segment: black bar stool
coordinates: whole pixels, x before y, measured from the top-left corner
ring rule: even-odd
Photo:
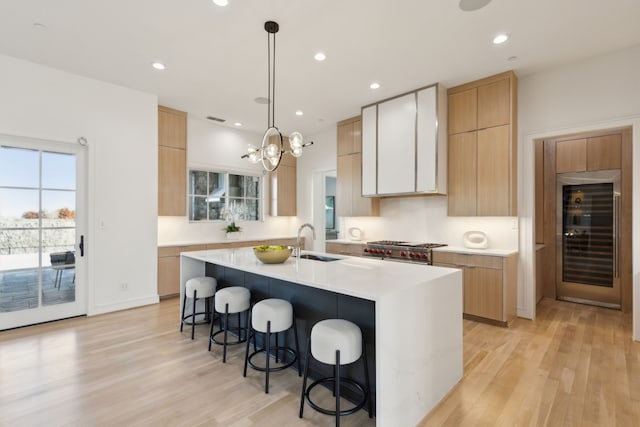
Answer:
[[[254,352],[249,355],[250,340],[247,338],[243,376],[246,377],[248,364],[254,369],[265,373],[265,393],[269,393],[269,374],[273,371],[280,371],[291,366],[298,360],[298,375],[301,376],[301,367],[299,357],[298,337],[292,304],[285,300],[272,298],[260,301],[254,305],[250,315],[249,330],[249,337],[254,336]],[[284,332],[293,328],[296,349],[278,346],[278,333]],[[265,367],[256,366],[251,359],[260,353],[265,353]],[[260,333],[265,335],[264,348],[256,349],[255,334]],[[271,351],[275,352],[275,360],[276,366],[270,366]],[[279,360],[279,354],[282,350],[284,356],[289,354],[289,360],[285,361],[284,357]],[[271,347],[271,337],[275,333],[275,346]]]
[[[247,325],[243,329],[240,314],[246,311],[246,317],[248,317],[250,304],[250,291],[246,288],[238,286],[236,287],[229,287],[218,290],[215,295],[215,311],[220,314],[224,314],[224,318],[220,320],[220,329],[214,333],[214,322],[211,323],[210,338],[208,350],[211,351],[211,344],[214,343],[219,345],[223,345],[223,363],[226,363],[227,345],[233,345],[243,343],[247,339],[248,333],[248,318],[246,318],[245,324]],[[237,314],[238,327],[229,327],[229,314]],[[230,342],[228,341],[228,331],[237,331],[237,340]],[[221,333],[224,334],[222,342],[215,337]]]
[[[316,323],[313,327],[308,341],[305,370],[302,387],[299,416],[302,419],[305,400],[315,410],[324,414],[335,416],[336,426],[340,425],[340,416],[354,413],[362,408],[368,401],[369,417],[373,417],[373,411],[370,390],[369,377],[365,343],[360,328],[353,323],[342,319],[328,319]],[[335,409],[328,409],[320,407],[311,400],[310,393],[318,384],[332,383],[335,397]],[[333,365],[334,376],[321,378],[306,387],[309,369],[312,359],[325,364]],[[342,377],[340,373],[340,367],[354,362],[362,358],[364,365],[365,387],[350,378]],[[361,395],[361,399],[352,408],[341,410],[340,401],[341,385],[345,383],[350,385]]]
[[[180,331],[182,332],[184,323],[191,324],[191,338],[193,341],[196,323],[196,316],[201,315],[205,316],[201,323],[212,321],[210,318],[211,312],[210,298],[213,297],[216,291],[217,283],[216,279],[211,277],[195,277],[186,281],[181,314],[181,318]],[[196,301],[203,298],[206,299],[205,307],[205,311],[201,312],[196,312]],[[193,304],[191,313],[185,315],[187,298],[193,299]]]

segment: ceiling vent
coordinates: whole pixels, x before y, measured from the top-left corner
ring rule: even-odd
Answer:
[[[209,120],[211,120],[217,122],[223,123],[227,120],[224,119],[212,116],[209,116],[205,117]]]

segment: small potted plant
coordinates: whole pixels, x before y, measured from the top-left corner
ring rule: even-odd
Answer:
[[[242,205],[238,205],[234,200],[230,206],[222,212],[222,216],[224,220],[228,222],[227,226],[224,229],[226,236],[227,240],[238,240],[241,234],[241,227],[236,224],[236,221],[244,214],[244,210]]]

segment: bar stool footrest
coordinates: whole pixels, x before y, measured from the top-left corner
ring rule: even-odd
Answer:
[[[340,415],[349,415],[354,413],[363,408],[367,400],[367,393],[363,386],[354,380],[350,378],[340,376],[340,384],[349,384],[359,391],[362,395],[362,398],[354,407],[340,411]],[[335,381],[335,377],[326,377],[317,380],[308,386],[304,394],[305,399],[312,408],[321,413],[334,416],[336,415],[336,410],[331,410],[320,407],[311,400],[310,395],[313,388],[324,383],[330,383],[333,385]],[[333,390],[332,386],[329,390]]]
[[[227,342],[226,345],[235,345],[243,343],[247,341],[246,332],[244,328],[238,327],[231,327],[227,329],[227,332],[236,337],[236,341]],[[218,345],[224,345],[225,343],[216,339],[216,336],[226,331],[223,328],[222,330],[217,331],[210,337],[210,341]],[[242,335],[245,335],[243,339]],[[238,334],[232,332],[234,331]]]
[[[297,356],[294,350],[290,348],[280,346],[276,347],[272,346],[269,351],[283,351],[292,356],[292,360],[283,365],[280,365],[275,367],[269,366],[269,372],[280,371],[290,367],[297,361]],[[261,367],[257,366],[252,362],[252,358],[258,354],[266,353],[266,349],[263,348],[255,351],[249,355],[248,360],[248,365],[257,371],[266,372],[266,367]]]

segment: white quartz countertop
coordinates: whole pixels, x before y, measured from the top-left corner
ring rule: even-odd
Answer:
[[[347,256],[304,251],[302,253],[310,253],[340,259],[336,261],[325,262],[291,257],[283,264],[263,264],[254,256],[252,248],[236,248],[185,252],[181,252],[181,256],[295,283],[370,300],[377,301],[385,295],[397,292],[452,274],[458,274],[460,270],[441,267]]]
[[[433,251],[444,252],[450,252],[470,254],[486,255],[495,256],[507,256],[518,253],[518,250],[498,249],[486,248],[488,249],[475,249],[457,246],[446,246],[442,247],[434,248]]]

